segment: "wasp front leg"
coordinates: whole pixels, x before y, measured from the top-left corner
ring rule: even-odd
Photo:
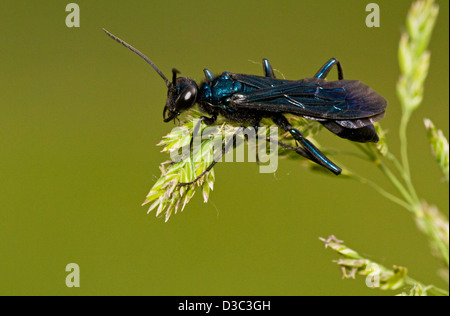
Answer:
[[[196,183],[208,173],[217,163],[232,147],[235,142],[236,142],[237,136],[240,133],[244,130],[244,127],[239,127],[232,136],[230,140],[227,142],[222,150],[209,166],[197,177],[192,181],[191,182],[183,183],[179,183],[178,185],[179,187],[192,185]],[[235,145],[238,146],[238,144]]]
[[[206,125],[210,125],[214,124],[217,120],[217,116],[219,115],[216,114],[214,114],[210,117],[202,116],[201,119]]]
[[[210,83],[214,80],[214,76],[210,70],[206,68],[203,70],[205,75],[206,81],[206,82]]]

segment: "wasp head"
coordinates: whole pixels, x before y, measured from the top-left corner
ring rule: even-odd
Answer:
[[[173,75],[172,83],[168,87],[168,91],[166,104],[164,108],[163,114],[164,122],[169,122],[174,119],[178,117],[183,111],[187,110],[192,107],[195,103],[197,98],[198,89],[197,85],[194,80],[184,77],[180,77],[176,78],[176,74],[179,73],[176,69],[172,69]]]

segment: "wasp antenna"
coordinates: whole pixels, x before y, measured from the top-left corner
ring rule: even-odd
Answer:
[[[176,80],[177,74],[180,74],[180,71],[175,68],[172,68],[172,84],[175,85],[176,85]]]
[[[149,64],[150,64],[155,71],[162,77],[168,87],[170,87],[172,84],[157,67],[155,64],[142,53],[138,50],[124,41],[109,32],[105,29],[103,27],[103,31],[110,37],[116,41],[129,49],[138,55],[142,58]]]

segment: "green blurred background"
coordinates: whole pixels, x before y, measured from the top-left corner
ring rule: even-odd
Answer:
[[[0,294],[27,295],[375,295],[392,294],[366,288],[363,278],[342,281],[339,269],[332,261],[337,257],[317,239],[334,234],[367,257],[388,266],[395,264],[408,267],[411,276],[426,283],[448,287],[436,274],[441,265],[430,254],[427,242],[405,210],[382,198],[370,188],[351,181],[312,173],[294,161],[281,160],[276,174],[259,174],[257,166],[251,163],[230,163],[217,165],[215,188],[207,205],[198,193],[182,213],[175,215],[166,223],[140,205],[160,174],[158,164],[169,157],[154,145],[174,127],[161,121],[166,89],[160,77],[138,57],[111,40],[100,30],[104,27],[144,52],[169,76],[172,66],[198,81],[203,79],[202,69],[207,67],[217,74],[225,70],[261,75],[260,61],[264,56],[289,79],[312,76],[326,60],[334,56],[342,62],[347,79],[360,79],[388,99],[389,107],[381,126],[390,132],[388,141],[391,151],[398,155],[398,129],[400,109],[395,90],[398,75],[397,46],[411,1],[377,1],[381,10],[381,28],[367,28],[365,7],[370,1],[103,1],[77,1],[81,11],[81,28],[68,29],[65,24],[67,1],[23,1],[1,0],[0,5],[0,114]],[[441,8],[431,45],[431,66],[423,104],[413,117],[409,129],[412,176],[420,195],[449,215],[448,185],[440,182],[441,173],[430,153],[422,119],[428,117],[449,136],[449,48],[448,1],[437,1]],[[374,167],[354,158],[341,155],[335,158],[391,190],[391,186]],[[65,266],[71,262],[79,264],[81,271],[81,288],[67,288]],[[318,138],[321,144],[354,151],[354,146],[324,130]]]

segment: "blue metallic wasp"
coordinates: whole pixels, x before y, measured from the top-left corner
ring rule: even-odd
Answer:
[[[167,99],[163,114],[164,122],[175,120],[182,112],[191,108],[197,103],[201,111],[209,116],[202,116],[202,121],[209,125],[214,123],[220,115],[231,121],[243,124],[249,124],[257,129],[263,118],[269,118],[280,128],[290,133],[300,146],[295,151],[339,176],[342,170],[325,156],[320,150],[289,123],[284,114],[291,114],[317,121],[337,136],[353,141],[362,142],[377,142],[379,138],[375,131],[373,123],[383,118],[387,104],[386,100],[367,85],[355,80],[344,80],[342,65],[333,57],[321,67],[313,77],[297,80],[277,79],[268,60],[263,58],[264,76],[260,76],[225,72],[215,78],[209,69],[204,70],[206,79],[198,86],[194,80],[186,77],[177,77],[178,71],[172,68],[172,81],[169,81],[153,62],[135,48],[105,30],[106,34],[143,58],[164,80],[168,89]],[[330,71],[336,65],[338,73],[338,81],[329,81],[325,80]],[[184,185],[193,184],[215,165],[215,161],[211,166],[193,182],[179,184]],[[231,146],[227,144],[225,150]]]

